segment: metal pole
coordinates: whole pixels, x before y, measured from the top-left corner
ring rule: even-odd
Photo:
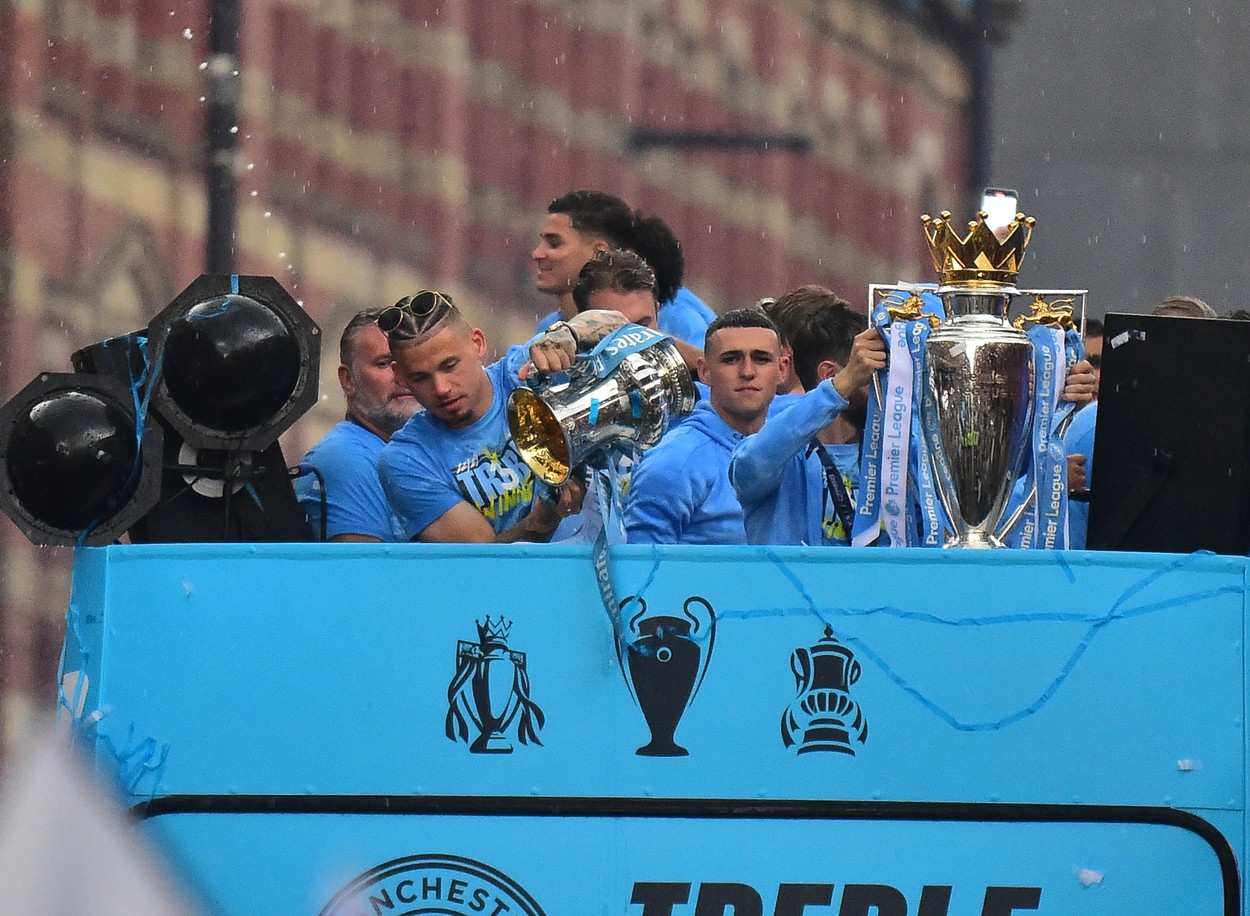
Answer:
[[[209,23],[209,54],[206,71],[205,173],[208,213],[206,240],[206,273],[235,274],[236,194],[235,161],[238,132],[238,104],[240,83],[238,54],[240,17],[239,0],[212,0]]]

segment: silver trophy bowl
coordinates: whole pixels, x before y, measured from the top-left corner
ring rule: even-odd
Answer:
[[[523,386],[512,393],[507,406],[507,418],[512,435],[522,458],[539,478],[551,485],[563,484],[574,468],[611,445],[630,444],[641,450],[657,444],[672,419],[692,411],[696,395],[691,375],[671,339],[663,339],[648,347],[626,356],[610,376],[600,379],[580,365],[570,372],[569,382],[537,392]]]
[[[983,548],[1002,547],[1003,519],[1013,487],[1022,471],[1032,422],[1034,371],[1033,346],[1025,333],[1012,327],[1005,319],[1015,288],[969,288],[945,287],[938,289],[949,319],[928,336],[921,420],[938,497],[954,530],[946,547]]]

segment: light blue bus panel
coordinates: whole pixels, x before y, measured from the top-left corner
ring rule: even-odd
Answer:
[[[418,913],[552,914],[666,916],[738,914],[876,916],[1000,916],[1035,913],[1100,915],[1226,913],[1238,893],[1231,857],[1212,846],[1212,832],[1195,820],[1141,809],[1139,822],[1106,820],[1107,810],[946,809],[923,806],[735,803],[731,805],[562,803],[541,814],[504,814],[439,805],[401,814],[402,801],[385,814],[341,813],[381,805],[361,799],[335,813],[186,813],[155,816],[146,825],[175,856],[197,861],[212,878],[203,892],[217,912],[319,913],[330,916]],[[516,800],[502,809],[537,808],[533,801]],[[1071,820],[1030,821],[1036,815],[1057,815]],[[291,809],[317,807],[306,800]]]
[[[605,607],[588,550],[555,546],[476,547],[408,545],[141,545],[79,551],[62,676],[62,706],[94,758],[198,887],[226,913],[276,912],[491,913],[469,890],[509,895],[504,912],[697,916],[838,913],[844,916],[989,916],[996,913],[1244,913],[1238,871],[1246,849],[1246,560],[1228,557],[998,551],[620,547],[611,554],[615,600]],[[401,900],[427,878],[445,889],[460,879],[467,902]]]

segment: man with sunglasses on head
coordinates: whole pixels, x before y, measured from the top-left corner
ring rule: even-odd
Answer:
[[[487,346],[483,331],[469,325],[445,293],[422,291],[381,312],[377,325],[388,337],[396,377],[426,410],[413,417],[384,447],[377,467],[384,491],[404,527],[405,538],[427,542],[477,543],[549,540],[560,520],[580,510],[585,487],[573,478],[556,492],[534,477],[512,441],[506,418],[506,401],[530,370],[551,374],[571,368],[579,348],[590,348],[626,322],[617,313],[592,311],[555,324],[528,347],[511,347],[502,359],[488,366],[484,362]]]
[[[306,471],[295,483],[296,493],[317,539],[339,542],[403,541],[402,529],[383,492],[377,474],[377,459],[386,442],[419,409],[415,397],[395,379],[388,341],[377,325],[378,309],[364,309],[352,317],[341,335],[338,379],[347,403],[346,417],[309,451],[300,467]]]

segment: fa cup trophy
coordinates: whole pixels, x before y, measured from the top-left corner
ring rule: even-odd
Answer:
[[[563,483],[577,466],[611,446],[625,444],[644,450],[658,443],[671,419],[691,412],[695,402],[694,382],[671,338],[639,325],[627,325],[606,338],[588,358],[574,365],[567,382],[538,391],[522,387],[512,393],[507,408],[508,423],[520,455],[540,479],[553,486]]]
[[[983,211],[961,237],[946,210],[937,219],[923,215],[924,230],[939,277],[938,295],[944,304],[946,319],[927,338],[921,406],[921,424],[929,451],[935,488],[953,532],[946,547],[1002,547],[1003,519],[1015,482],[1022,472],[1031,430],[1034,382],[1034,347],[1028,336],[1008,323],[1008,309],[1015,295],[1019,266],[1036,221],[1019,213],[998,236],[986,224]]]

